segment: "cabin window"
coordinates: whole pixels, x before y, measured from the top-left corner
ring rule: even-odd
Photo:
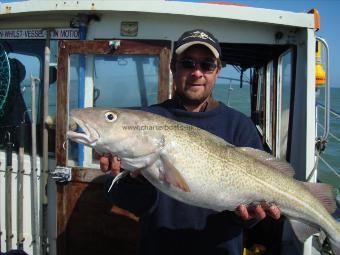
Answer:
[[[117,56],[113,57],[109,56],[96,56],[94,63],[94,75],[93,106],[98,107],[113,107],[136,108],[145,107],[152,104],[156,104],[157,100],[159,64],[159,57],[155,56],[150,56],[130,55],[128,56]]]
[[[69,88],[69,110],[81,107],[80,97],[83,101],[84,107],[110,107],[139,109],[157,103],[158,97],[159,69],[159,56],[153,55],[114,55],[116,56],[85,54],[87,55],[73,54],[70,57]],[[83,151],[89,156],[91,149],[70,141],[69,140],[68,152],[70,166],[73,162],[82,161]],[[84,165],[90,166],[94,163],[98,163],[93,152],[91,157],[84,157]],[[80,82],[83,79],[85,83],[85,94],[82,96],[79,90]],[[81,76],[81,69],[82,61],[85,68],[83,78]]]
[[[277,118],[279,122],[278,126],[279,130],[277,130],[278,137],[277,142],[277,156],[281,158],[285,158],[287,150],[288,134],[290,114],[290,109],[291,95],[293,83],[293,72],[292,55],[293,55],[291,50],[284,52],[279,58],[278,64],[278,76],[279,80],[278,85],[279,86],[278,91],[279,95],[278,96],[278,106],[277,104],[278,109],[277,114],[278,114]]]
[[[76,109],[74,108],[79,108],[80,104],[79,99],[79,88],[80,80],[79,82],[80,77],[79,72],[80,74],[80,59],[82,56],[78,54],[71,54],[69,60],[70,60],[69,77],[69,90],[70,88],[69,95],[69,110]],[[49,88],[49,107],[48,111],[50,116],[55,117],[56,113],[56,99],[57,89],[56,80],[54,79]],[[58,41],[51,41],[50,49],[51,49],[50,69],[57,68],[57,61]],[[53,137],[49,139],[55,139]],[[51,72],[50,75],[51,76]]]
[[[258,113],[257,122],[257,127],[261,135],[262,134],[263,136],[264,130],[264,117],[263,115],[265,110],[264,107],[264,98],[265,87],[264,68],[260,68],[258,72],[258,87],[256,101],[256,112]]]
[[[218,77],[215,84],[215,88],[213,91],[213,95],[216,100],[222,102],[228,106],[238,110],[248,116],[250,116],[251,109],[250,98],[250,90],[251,68],[243,72],[242,78],[240,68],[233,65],[227,65],[222,68]]]
[[[51,40],[50,43],[50,52],[51,50],[50,59],[50,81],[48,97],[48,114],[53,118],[55,118],[56,112],[56,101],[57,89],[56,78],[57,66],[58,46],[58,40]],[[49,136],[49,140],[53,140],[55,139],[55,135],[53,131],[53,136]],[[49,148],[49,152],[52,149],[54,152],[55,148],[53,145],[53,148]]]
[[[43,41],[39,40],[32,41],[26,40],[0,40],[8,55],[10,63],[11,77],[6,99],[0,114],[0,144],[3,145],[7,142],[7,135],[9,131],[15,152],[17,151],[20,145],[21,138],[24,144],[24,149],[26,154],[30,153],[32,145],[31,136],[32,104],[31,75],[37,79],[35,82],[35,97],[36,103],[35,107],[36,111],[37,135],[37,139],[36,143],[39,152],[41,141],[39,133],[41,125],[41,120],[39,117],[41,101],[41,87],[43,83],[42,70],[42,52]],[[22,122],[24,127],[24,134],[22,138],[20,134],[20,126]]]
[[[70,55],[70,63],[69,84],[69,110],[75,109],[80,107],[79,104],[79,77],[80,55]],[[69,158],[73,160],[77,160],[79,155],[78,154],[78,147],[79,145],[73,142],[70,142],[70,147],[69,145],[68,150]],[[86,85],[85,83],[85,87],[86,89]]]
[[[15,53],[11,53],[8,55],[11,60],[19,61],[23,67],[21,68],[25,68],[24,72],[25,76],[21,77],[20,70],[13,70],[12,75],[17,76],[12,78],[18,82],[19,82],[21,95],[22,95],[26,108],[27,120],[30,121],[32,120],[32,91],[31,87],[32,83],[32,78],[37,78],[35,81],[35,94],[36,92],[35,99],[36,103],[35,108],[38,113],[39,106],[38,102],[39,97],[40,83],[41,83],[40,78],[41,77],[40,70],[40,60],[35,56],[31,56],[23,54]],[[12,67],[20,69],[20,64]],[[19,99],[15,97],[16,101]],[[8,100],[12,100],[9,97]],[[23,80],[20,82],[21,78]],[[13,96],[12,94],[8,96]],[[13,85],[15,84],[10,84]]]
[[[266,136],[265,140],[267,145],[268,145],[270,150],[272,150],[272,137],[273,131],[272,127],[273,119],[273,111],[274,91],[274,72],[273,61],[272,61],[267,64],[266,84],[266,99],[267,97],[266,104]]]
[[[139,109],[157,103],[158,96],[159,66],[159,57],[157,56],[129,55],[113,56],[96,56],[94,62],[94,75],[93,104],[94,107],[111,107]],[[92,161],[98,163],[94,152],[92,153]]]
[[[70,89],[69,94],[69,110],[71,110],[79,107],[79,93],[78,89],[79,85],[79,60],[80,56],[78,55],[71,55],[70,58],[70,64],[69,89]]]
[[[119,47],[112,49],[112,41],[104,40],[94,40],[92,41],[63,41],[59,42],[58,67],[57,115],[56,144],[56,156],[57,164],[77,165],[85,167],[98,167],[93,161],[92,149],[69,141],[65,145],[67,130],[77,128],[69,119],[68,112],[76,107],[112,107],[139,108],[150,105],[168,98],[169,94],[170,41],[119,40]],[[68,147],[67,154],[64,147]]]

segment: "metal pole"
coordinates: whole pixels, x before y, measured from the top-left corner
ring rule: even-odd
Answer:
[[[20,124],[20,132],[19,137],[20,141],[19,152],[18,171],[17,176],[17,241],[18,249],[23,250],[23,244],[24,240],[23,233],[23,185],[24,163],[24,147],[25,127],[25,111],[22,122]]]
[[[138,80],[140,92],[140,96],[141,102],[142,107],[146,107],[148,104],[146,88],[145,80],[144,78],[143,61],[140,56],[137,56],[135,59]]]
[[[42,166],[40,178],[40,233],[42,254],[46,254],[47,250],[47,208],[48,200],[47,193],[48,171],[48,127],[46,122],[48,115],[48,96],[49,84],[50,76],[49,78],[50,60],[50,54],[51,56],[50,47],[50,35],[51,31],[47,29],[47,35],[45,45],[45,50],[44,73],[43,96],[43,137]]]
[[[227,99],[227,106],[230,106],[230,98],[232,90],[233,90],[232,85],[232,81],[231,78],[229,81],[229,85]]]
[[[85,55],[81,54],[80,56],[79,54],[79,77],[78,102],[78,106],[79,108],[83,108],[85,107],[85,103],[84,99],[85,97],[85,72],[86,68],[85,61]],[[87,30],[87,17],[83,15],[80,16],[79,26],[79,30],[80,40],[86,40]],[[78,165],[83,167],[84,163],[84,145],[80,144],[78,144]]]
[[[31,102],[32,116],[31,130],[32,134],[32,165],[31,172],[32,182],[31,180],[32,188],[32,220],[33,252],[34,255],[40,255],[40,248],[39,227],[39,211],[38,202],[37,171],[37,164],[36,162],[37,158],[37,154],[36,147],[37,149],[36,138],[36,93],[35,91],[36,81],[39,81],[39,79],[31,75],[31,92],[32,98]]]
[[[12,169],[12,156],[13,144],[10,137],[10,132],[7,132],[8,139],[6,147],[6,172],[5,183],[6,187],[5,188],[6,192],[5,197],[6,208],[5,215],[6,239],[6,250],[8,251],[12,249],[12,240],[13,236],[12,229]]]

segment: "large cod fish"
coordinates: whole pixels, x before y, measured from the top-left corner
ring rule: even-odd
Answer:
[[[68,131],[68,138],[76,142],[92,147],[99,153],[109,153],[121,157],[122,167],[130,172],[139,169],[145,178],[161,191],[176,199],[189,204],[219,211],[227,210],[234,211],[241,204],[249,204],[263,201],[276,204],[280,209],[282,214],[288,218],[299,241],[305,241],[309,236],[322,230],[328,236],[335,254],[340,255],[340,224],[329,214],[336,209],[335,201],[331,197],[331,188],[324,184],[304,183],[293,179],[294,171],[288,163],[281,161],[262,151],[250,148],[233,146],[222,139],[204,130],[157,115],[143,111],[115,109],[85,108],[71,111],[71,116],[83,132]],[[124,171],[114,179],[118,180],[123,175]]]

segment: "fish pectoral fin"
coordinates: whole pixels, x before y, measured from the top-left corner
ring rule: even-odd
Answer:
[[[300,242],[304,242],[307,238],[316,233],[320,232],[321,231],[311,226],[299,221],[293,219],[289,219],[289,221],[296,236]]]
[[[188,185],[183,177],[180,173],[167,158],[167,157],[162,155],[161,158],[162,165],[160,170],[159,177],[160,180],[180,189],[185,192],[189,192],[190,190]]]

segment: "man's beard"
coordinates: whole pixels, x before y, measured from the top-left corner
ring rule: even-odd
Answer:
[[[191,97],[184,93],[183,93],[176,91],[176,92],[175,96],[180,100],[183,105],[192,106],[198,106],[205,102],[210,96],[211,95],[204,96],[206,95],[202,95],[198,97],[194,98]]]

